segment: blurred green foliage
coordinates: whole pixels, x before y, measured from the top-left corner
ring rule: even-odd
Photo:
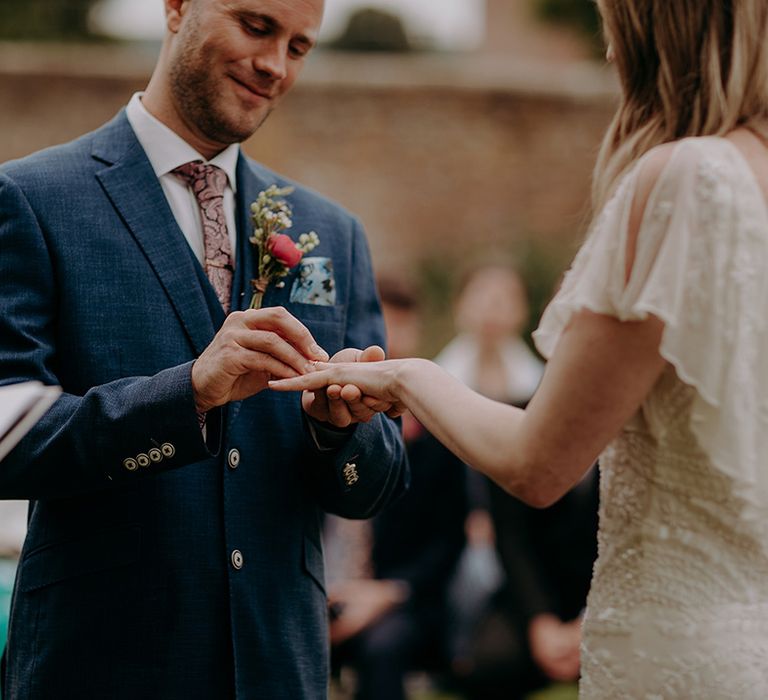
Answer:
[[[90,34],[88,26],[88,13],[97,0],[0,0],[0,39],[41,40],[71,40],[88,38]]]
[[[596,51],[602,52],[603,48],[599,15],[595,0],[533,0],[538,15],[544,20],[572,26],[581,31],[593,45]]]

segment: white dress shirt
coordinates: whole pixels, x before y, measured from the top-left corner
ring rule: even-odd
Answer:
[[[239,145],[234,143],[208,161],[176,133],[148,112],[141,101],[142,92],[133,95],[126,109],[126,115],[159,180],[171,209],[180,228],[197,258],[203,265],[204,257],[203,232],[199,207],[192,191],[184,181],[171,173],[176,167],[197,160],[217,166],[225,172],[229,182],[225,190],[223,203],[234,262],[236,250],[235,198],[236,188],[236,168],[239,152]]]

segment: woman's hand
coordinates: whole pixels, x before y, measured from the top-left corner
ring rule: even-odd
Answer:
[[[396,417],[402,414],[407,408],[403,402],[401,381],[403,373],[414,360],[386,360],[388,361],[341,363],[315,363],[315,370],[302,376],[284,380],[270,381],[269,388],[279,391],[307,391],[316,392],[331,387],[342,387],[338,394],[347,401],[362,396],[365,404],[374,411],[389,407],[385,412],[391,417]]]

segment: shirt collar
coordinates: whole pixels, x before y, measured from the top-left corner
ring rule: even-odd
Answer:
[[[239,144],[232,144],[208,161],[174,131],[148,112],[141,100],[143,92],[137,92],[132,97],[126,108],[126,115],[158,178],[169,173],[179,166],[194,160],[199,160],[215,165],[226,173],[231,190],[236,193],[236,169],[239,152]]]

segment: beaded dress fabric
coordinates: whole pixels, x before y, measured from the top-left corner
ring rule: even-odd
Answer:
[[[746,160],[731,142],[715,137],[685,139],[675,146],[647,202],[629,282],[625,281],[625,252],[629,214],[639,173],[649,158],[643,157],[623,179],[576,258],[561,289],[545,313],[535,339],[543,355],[550,356],[573,313],[582,308],[628,320],[640,320],[652,314],[666,322],[660,351],[669,364],[641,407],[601,457],[601,499],[599,549],[583,630],[581,696],[584,700],[768,699],[768,213],[764,196]]]

